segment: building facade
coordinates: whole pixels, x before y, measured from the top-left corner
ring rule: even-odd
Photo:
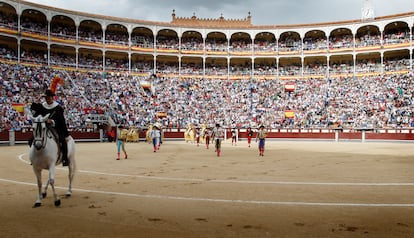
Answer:
[[[0,4],[0,44],[3,51],[2,59],[21,63],[42,65],[73,70],[96,70],[108,72],[122,72],[144,76],[154,74],[168,77],[183,78],[240,79],[291,79],[329,77],[342,77],[374,75],[393,73],[405,73],[412,70],[414,12],[375,18],[313,24],[256,26],[251,24],[250,14],[244,19],[226,19],[222,16],[214,19],[200,19],[195,16],[187,18],[177,17],[173,9],[171,22],[155,22],[103,16],[61,9],[15,0],[2,0]]]

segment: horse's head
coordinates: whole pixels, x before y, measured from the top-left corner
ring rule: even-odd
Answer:
[[[49,114],[45,115],[46,116],[39,115],[35,117],[31,115],[30,116],[31,122],[32,120],[33,135],[34,139],[33,142],[33,146],[38,150],[42,148],[43,147],[46,140],[46,133],[47,131],[46,122],[49,117]]]

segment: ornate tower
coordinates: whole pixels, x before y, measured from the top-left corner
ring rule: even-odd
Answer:
[[[362,0],[364,1],[363,6],[361,10],[361,19],[364,21],[369,20],[373,20],[375,18],[374,9],[373,5],[372,0]]]

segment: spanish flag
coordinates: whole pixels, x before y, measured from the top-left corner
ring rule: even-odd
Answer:
[[[290,92],[295,91],[295,89],[296,85],[293,83],[286,83],[285,86],[285,90],[286,92]]]
[[[295,114],[293,110],[285,110],[284,115],[285,113],[285,118],[294,118],[295,116]]]
[[[158,118],[163,118],[167,117],[167,113],[165,112],[157,112],[156,115]]]
[[[22,103],[12,103],[12,108],[18,112],[20,113],[24,113],[24,104]]]
[[[151,89],[151,85],[152,87],[151,82],[147,81],[148,80],[144,80],[140,82],[141,87],[144,89],[152,90]]]

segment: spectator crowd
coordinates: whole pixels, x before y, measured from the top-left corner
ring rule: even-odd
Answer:
[[[77,72],[57,70],[47,67],[37,67],[2,63],[0,79],[0,130],[22,130],[30,126],[25,114],[17,111],[12,105],[21,104],[27,106],[36,101],[41,100],[41,94],[48,88],[53,77],[58,76],[64,80],[64,85],[58,85],[58,101],[64,106],[69,130],[89,130],[91,125],[84,121],[89,113],[103,113],[111,117],[116,123],[130,126],[143,127],[158,121],[168,128],[185,128],[189,123],[197,125],[205,124],[210,125],[217,123],[230,127],[247,128],[262,124],[272,128],[328,128],[334,126],[342,126],[346,128],[357,128],[363,126],[378,128],[401,128],[414,127],[414,82],[412,73],[363,77],[313,78],[290,80],[257,80],[253,79],[239,80],[227,80],[192,78],[180,79],[151,76],[145,77],[132,76],[127,73]],[[286,90],[286,84],[294,85],[294,90]],[[294,112],[294,117],[287,116],[286,112]]]

